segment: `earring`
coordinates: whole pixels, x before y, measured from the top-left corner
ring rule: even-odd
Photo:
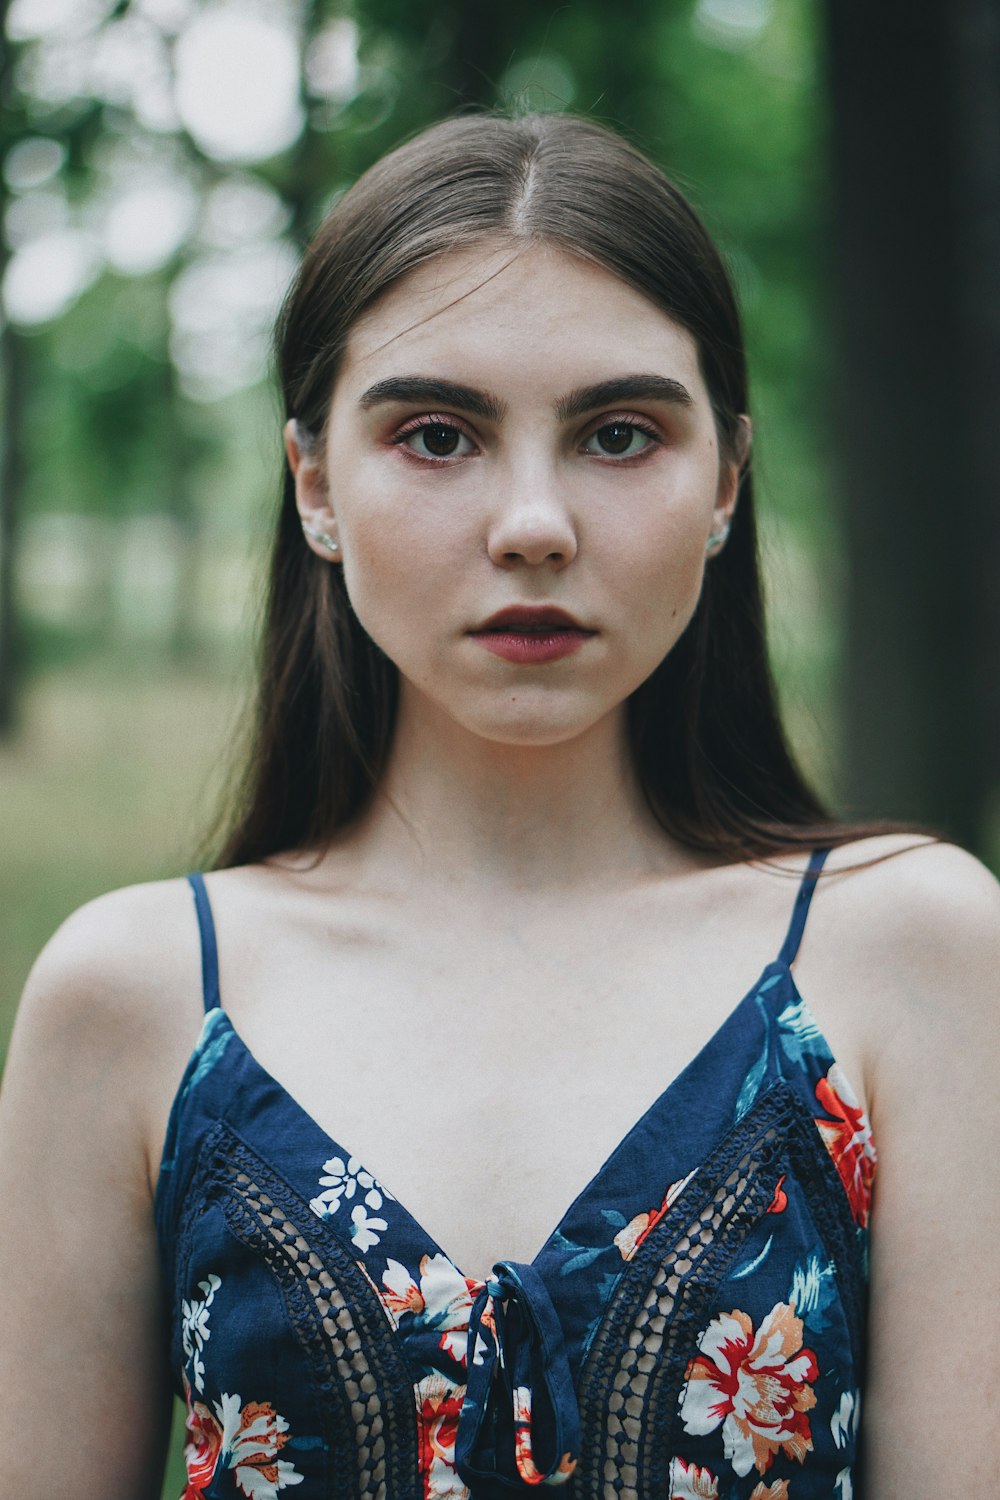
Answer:
[[[710,533],[706,542],[706,554],[710,554],[721,548],[727,539],[730,532],[730,522],[726,521],[718,530]]]
[[[340,551],[339,542],[321,529],[314,527],[303,521],[302,528],[305,535],[319,543],[331,552],[336,553]]]

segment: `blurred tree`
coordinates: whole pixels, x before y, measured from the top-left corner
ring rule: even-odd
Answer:
[[[1000,9],[997,0],[926,0],[918,7],[872,6],[860,0],[831,0],[826,9],[833,120],[835,287],[840,332],[837,393],[842,440],[835,444],[849,551],[845,692],[847,736],[846,783],[851,802],[863,811],[926,820],[984,855],[989,853],[991,822],[1000,812],[1000,706],[997,665],[1000,643],[1000,529],[994,440],[1000,393]]]
[[[16,718],[16,691],[20,654],[20,642],[15,604],[15,555],[24,467],[24,437],[23,400],[26,378],[26,352],[23,340],[0,311],[0,397],[2,417],[0,428],[0,738],[12,731]],[[14,49],[4,42],[10,0],[0,0],[0,185],[0,224],[4,223],[10,194],[5,169],[9,153],[25,131],[24,111],[17,107],[13,85]],[[0,238],[0,280],[6,269],[9,256],[6,241]]]
[[[203,19],[244,24],[239,7],[194,3],[64,3],[84,20],[71,58],[59,36],[42,35],[24,0],[14,0],[34,39],[22,43],[16,87],[37,131],[69,144],[58,180],[73,222],[101,236],[125,183],[159,174],[196,197],[198,210],[168,256],[153,268],[108,269],[30,338],[38,363],[25,418],[30,453],[24,509],[29,522],[58,511],[93,518],[92,545],[108,575],[104,624],[91,610],[89,630],[106,638],[123,627],[112,588],[122,546],[141,518],[169,517],[184,546],[189,587],[177,589],[177,619],[204,638],[204,608],[192,600],[194,576],[242,528],[249,529],[265,466],[246,439],[264,405],[239,385],[259,384],[263,363],[241,375],[239,349],[230,357],[231,325],[248,322],[234,293],[251,244],[288,249],[285,235],[302,244],[329,203],[385,150],[435,119],[468,105],[580,110],[617,125],[646,147],[691,194],[729,254],[747,306],[760,448],[771,477],[764,491],[785,520],[781,546],[796,574],[777,594],[779,624],[806,597],[813,629],[784,629],[800,690],[821,696],[832,645],[829,569],[809,560],[818,547],[829,556],[817,422],[824,344],[811,327],[821,223],[816,211],[819,132],[809,0],[624,0],[611,10],[594,0],[565,5],[519,0],[493,7],[460,0],[285,0],[272,8],[247,7],[247,25],[264,22],[297,39],[301,51],[299,129],[278,148],[226,155],[177,104],[186,46]],[[215,205],[228,193],[265,203],[246,210],[239,243],[218,240]],[[201,377],[189,355],[194,344],[210,352],[223,379]],[[143,77],[160,70],[151,117]],[[84,616],[73,615],[69,629],[80,635]]]

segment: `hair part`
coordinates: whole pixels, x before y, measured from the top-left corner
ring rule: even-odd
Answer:
[[[711,402],[723,461],[743,463],[743,420],[749,408],[744,347],[736,299],[720,255],[691,205],[653,164],[625,140],[594,122],[565,114],[510,117],[486,112],[439,123],[380,160],[342,197],[317,231],[277,323],[276,353],[286,415],[321,444],[341,360],[353,325],[388,289],[434,257],[481,243],[546,243],[596,263],[632,287],[693,335]],[[628,701],[628,723],[635,768],[648,805],[665,831],[686,845],[736,860],[845,841],[900,825],[840,824],[831,818],[796,766],[781,724],[767,650],[750,466],[744,465],[728,544],[709,562],[695,615],[673,650]],[[398,672],[363,629],[349,604],[341,570],[317,558],[302,543],[293,476],[286,466],[264,618],[256,715],[244,775],[234,790],[215,864],[257,862],[284,851],[323,848],[364,810],[385,769],[395,727]]]

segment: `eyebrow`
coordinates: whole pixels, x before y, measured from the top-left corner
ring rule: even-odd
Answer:
[[[684,385],[673,379],[650,372],[613,378],[575,390],[556,404],[556,413],[560,420],[581,416],[597,408],[634,400],[654,400],[687,407],[694,406],[693,398]]]
[[[427,377],[411,376],[390,378],[377,382],[361,395],[359,405],[366,410],[380,404],[394,402],[414,402],[455,407],[499,424],[506,412],[506,406],[495,395],[456,383]]]
[[[359,404],[364,409],[391,402],[415,402],[455,407],[496,423],[503,421],[507,407],[495,394],[456,383],[422,376],[390,377],[372,385],[360,397]],[[576,389],[555,404],[556,416],[562,421],[578,417],[598,408],[638,399],[654,400],[687,407],[694,405],[692,395],[680,381],[653,373],[643,373],[617,377]]]

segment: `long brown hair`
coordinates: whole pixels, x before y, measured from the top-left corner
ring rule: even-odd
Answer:
[[[738,307],[722,260],[693,208],[655,166],[623,139],[593,122],[565,115],[509,117],[486,113],[440,123],[379,161],[341,198],[318,231],[286,300],[277,331],[277,361],[287,414],[320,444],[338,368],[352,325],[391,285],[434,256],[481,241],[547,242],[594,261],[630,285],[693,334],[725,458],[736,457],[740,414],[748,411],[746,364]],[[796,766],[781,725],[767,653],[750,468],[746,468],[728,543],[709,564],[696,614],[674,649],[628,701],[628,721],[635,766],[649,806],[665,830],[689,846],[742,860],[880,830],[834,823]],[[271,566],[253,740],[216,864],[256,862],[281,851],[323,847],[364,808],[385,767],[394,728],[398,689],[397,670],[363,630],[349,604],[341,570],[318,559],[303,543],[291,472],[287,468]]]

